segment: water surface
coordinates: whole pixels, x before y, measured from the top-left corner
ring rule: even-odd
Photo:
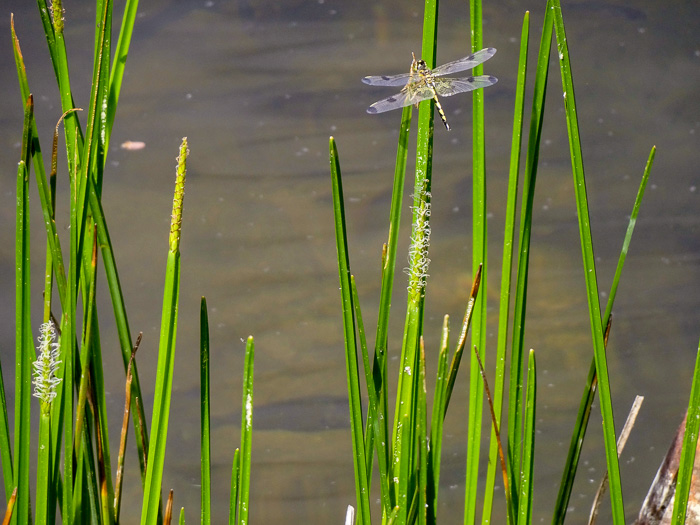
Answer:
[[[285,2],[142,1],[114,129],[104,187],[104,209],[109,222],[133,332],[145,332],[139,358],[143,385],[153,384],[175,157],[182,136],[190,142],[182,247],[182,288],[174,391],[164,487],[174,487],[177,506],[185,506],[188,522],[199,516],[198,331],[199,299],[204,294],[210,306],[215,523],[226,519],[231,458],[237,442],[244,341],[249,334],[256,336],[255,401],[261,425],[254,434],[251,519],[258,523],[338,523],[355,497],[345,398],[344,360],[327,154],[328,136],[337,138],[343,172],[352,262],[368,327],[377,316],[381,244],[385,239],[400,112],[370,116],[364,108],[391,92],[361,84],[362,75],[403,73],[420,45],[422,10],[418,3],[317,0]],[[660,149],[618,294],[609,348],[610,370],[618,428],[636,393],[647,398],[621,464],[629,521],[637,511],[687,403],[699,331],[700,271],[698,148],[700,59],[700,11],[694,2],[593,2],[562,2],[575,80],[601,291],[608,290],[642,170],[652,144]],[[549,522],[575,411],[592,355],[559,72],[552,66],[536,199],[526,346],[538,351],[539,382],[535,520]],[[429,357],[435,354],[443,314],[461,319],[471,277],[471,96],[461,95],[442,101],[453,131],[435,127],[431,260],[425,329]],[[495,319],[518,43],[522,14],[529,8],[532,18],[531,55],[536,53],[544,2],[513,2],[484,5],[485,44],[499,49],[485,69],[500,80],[486,91],[491,284],[487,292]],[[14,182],[22,117],[8,37],[0,56],[0,117],[2,312],[0,352],[7,389],[12,390]],[[12,0],[1,9],[6,22],[12,10],[25,57],[45,151],[60,112],[52,73],[34,4]],[[446,425],[441,523],[462,522],[467,375],[461,376]],[[85,1],[66,6],[66,36],[77,103],[85,107],[89,93],[94,7]],[[597,408],[571,504],[570,524],[584,523],[605,462]],[[438,62],[446,62],[468,54],[468,8],[461,2],[441,2]],[[107,297],[100,304],[109,380],[111,419],[116,443],[123,404],[123,378]],[[405,303],[404,276],[398,271],[390,341],[392,355],[398,355]],[[38,213],[31,238],[37,251],[44,245]],[[141,509],[136,503],[123,509],[124,522],[135,522]],[[117,147],[127,140],[146,142],[143,151],[126,151]],[[34,286],[40,286],[43,260],[34,260]],[[65,204],[58,219],[67,238]],[[406,253],[408,229],[404,229],[399,253]],[[137,486],[133,460],[130,481]],[[488,344],[495,345],[495,324]]]

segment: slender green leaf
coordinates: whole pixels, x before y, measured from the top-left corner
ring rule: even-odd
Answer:
[[[481,293],[477,298],[474,310],[474,322],[472,330],[472,344],[478,348],[483,359],[486,346],[487,278],[487,209],[485,151],[484,92],[480,89],[473,92],[472,135],[472,259],[472,271],[474,275],[482,265],[481,286]],[[464,522],[471,524],[476,521],[476,504],[480,455],[483,402],[483,385],[480,379],[475,355],[471,356],[468,409],[469,413],[468,426],[466,480]],[[471,51],[475,52],[483,48],[482,8],[480,0],[469,0],[471,26],[470,37]],[[483,65],[479,65],[472,70],[475,76],[483,73]]]
[[[200,310],[200,421],[201,475],[201,525],[209,525],[211,521],[211,458],[210,451],[211,447],[210,440],[210,369],[209,346],[209,331],[206,299],[202,296]]]
[[[29,487],[31,418],[30,409],[32,392],[31,385],[31,369],[34,358],[31,323],[30,250],[29,189],[29,166],[31,159],[31,125],[33,110],[33,97],[30,95],[25,105],[21,155],[17,170],[16,200],[15,275],[15,325],[16,329],[15,340],[16,361],[15,374],[15,416],[13,482],[11,486],[18,488],[18,497],[12,521],[20,524],[29,523],[30,517]]]
[[[613,524],[624,524],[624,506],[617,451],[614,418],[604,341],[594,254],[587,200],[586,187],[581,146],[580,142],[572,72],[562,14],[558,0],[551,0],[551,10],[553,14],[563,88],[573,174],[585,277],[597,375],[599,384],[605,451],[609,476]]]
[[[238,525],[246,525],[250,522],[248,518],[249,512],[250,484],[252,442],[253,416],[253,384],[254,358],[255,357],[253,336],[249,336],[247,340],[244,364],[243,399],[243,404],[241,428],[240,464],[240,484],[238,508]]]
[[[161,486],[167,437],[173,374],[179,297],[180,271],[180,258],[179,251],[185,178],[186,174],[186,159],[189,151],[187,139],[183,138],[179,152],[171,221],[162,314],[157,373],[151,429],[155,438],[151,442],[149,447],[146,480],[141,520],[141,525],[152,525],[158,520],[161,494]]]
[[[592,405],[597,387],[597,380],[595,364],[595,357],[590,364],[586,383],[581,400],[563,473],[553,517],[553,525],[563,524],[568,506],[582,448],[584,438],[588,424]],[[611,320],[611,314],[619,282],[643,196],[649,177],[655,154],[655,147],[653,146],[648,159],[630,218],[607,303],[604,319],[606,330],[604,338],[606,342]]]
[[[229,525],[235,525],[237,522],[237,512],[238,508],[240,477],[240,448],[235,448],[232,466],[231,486],[229,506],[229,519],[228,521]]]
[[[508,424],[508,464],[510,483],[515,506],[519,505],[517,499],[520,474],[522,431],[522,414],[521,409],[524,403],[523,382],[524,359],[523,344],[526,317],[527,287],[529,268],[530,242],[538,161],[548,75],[553,22],[552,9],[547,9],[545,15],[539,48],[531,114],[525,170],[524,174],[519,239],[519,249],[514,311],[509,389]]]
[[[354,310],[351,291],[349,254],[348,256],[341,172],[335,140],[331,136],[329,143],[335,229],[344,325],[346,366],[348,386],[356,490],[357,504],[359,511],[358,524],[367,525],[371,523],[369,500],[369,489],[367,477],[367,464],[365,455],[362,416],[357,358],[357,347],[355,336]]]
[[[528,372],[526,396],[526,405],[524,409],[525,420],[524,431],[523,459],[520,486],[518,519],[517,521],[518,525],[529,525],[532,519],[533,482],[534,462],[535,445],[536,397],[537,386],[536,379],[536,366],[534,349],[529,351]]]
[[[498,334],[493,401],[495,418],[500,428],[505,382],[505,368],[508,338],[509,314],[511,293],[511,281],[513,261],[516,209],[521,151],[525,88],[527,67],[527,55],[529,44],[529,12],[526,12],[523,20],[517,78],[512,138],[507,201],[506,205],[499,310]],[[497,459],[499,445],[496,434],[496,429],[492,428],[482,516],[482,524],[491,523],[491,518],[496,472],[499,466]]]
[[[430,429],[430,443],[428,460],[427,464],[429,477],[427,487],[427,524],[435,525],[437,517],[441,454],[443,431],[443,425],[445,409],[445,397],[448,375],[449,335],[449,316],[444,315],[439,355]]]

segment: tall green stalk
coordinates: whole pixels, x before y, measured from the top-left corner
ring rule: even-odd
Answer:
[[[180,281],[180,255],[179,250],[181,234],[182,215],[186,169],[186,159],[189,152],[187,139],[183,138],[179,151],[174,193],[166,269],[165,290],[164,288],[158,362],[151,430],[155,437],[151,442],[149,447],[146,480],[140,525],[154,525],[159,518],[160,495],[167,437],[174,365],[174,357],[177,328]]]

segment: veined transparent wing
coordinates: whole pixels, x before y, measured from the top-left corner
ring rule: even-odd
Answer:
[[[438,78],[433,79],[436,93],[441,96],[451,96],[457,94],[491,86],[497,82],[497,78],[489,75],[481,75],[483,76],[459,78],[448,78],[444,79]],[[426,97],[419,100],[423,100],[431,97]]]
[[[369,85],[380,86],[402,86],[406,85],[411,77],[411,73],[407,73],[403,74],[389,76],[385,75],[377,76],[367,76],[362,78],[362,82]]]
[[[367,110],[370,114],[381,113],[392,110],[415,104],[421,101],[433,98],[434,94],[433,90],[424,83],[421,82],[410,85],[399,93],[373,103]]]
[[[478,65],[493,57],[496,52],[496,48],[485,48],[464,58],[451,62],[447,63],[432,70],[432,76],[441,76],[467,70],[477,66]],[[403,75],[407,77],[409,75]]]

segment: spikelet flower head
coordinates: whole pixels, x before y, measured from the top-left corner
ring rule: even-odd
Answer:
[[[52,321],[48,321],[40,326],[40,335],[38,339],[39,344],[38,349],[39,354],[34,364],[34,378],[33,383],[35,386],[34,396],[40,399],[44,403],[50,403],[56,395],[56,388],[62,379],[55,376],[61,362],[58,358],[59,356],[59,344],[55,342],[56,336],[54,325]]]

